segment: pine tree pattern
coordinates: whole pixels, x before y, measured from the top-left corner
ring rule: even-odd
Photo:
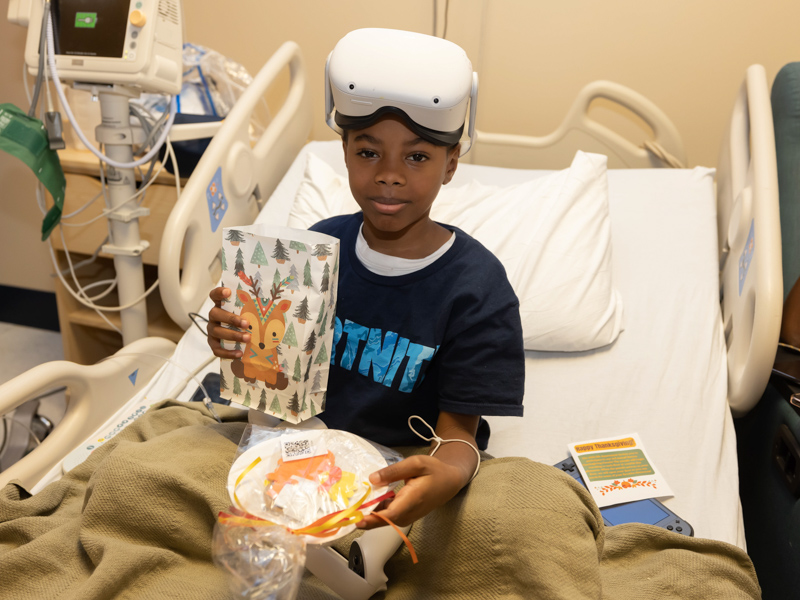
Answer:
[[[327,261],[323,270],[323,274],[320,285],[320,292],[324,294],[329,289],[330,281],[330,269]]]
[[[262,388],[258,407],[258,410],[262,412],[266,412],[266,401],[267,403],[266,389]]]
[[[268,264],[267,258],[262,247],[260,242],[257,242],[255,249],[249,263],[257,265],[259,269],[264,265]]]
[[[314,331],[312,330],[307,341],[306,342],[303,348],[307,355],[311,355],[314,350],[316,346],[317,341],[317,337]]]
[[[308,297],[306,296],[301,302],[298,306],[293,316],[302,324],[304,324],[311,317],[309,307]]]
[[[292,379],[298,383],[302,378],[302,367],[299,355],[296,359]]]
[[[280,239],[277,239],[274,250],[272,256],[278,263],[283,264],[290,256],[288,251],[283,244]]]
[[[241,273],[245,273],[244,260],[244,256],[240,247],[236,252],[234,270],[234,274],[238,276],[240,272]]]
[[[324,342],[323,342],[317,355],[317,357],[314,361],[314,364],[321,365],[329,361],[329,357]]]
[[[237,246],[242,242],[245,242],[245,238],[244,234],[240,231],[235,229],[229,229],[226,239],[231,242],[232,245]]]
[[[246,393],[244,403],[243,401],[243,406],[248,407],[250,407],[251,403],[251,401],[250,390],[248,389]]]
[[[297,392],[295,392],[290,400],[288,408],[291,413],[296,416],[301,411],[299,398]]]
[[[310,288],[314,286],[311,271],[310,262],[307,260],[304,269],[303,285]]]
[[[294,327],[294,323],[290,322],[289,326],[286,331],[286,332],[282,341],[283,344],[290,348],[294,346],[295,347],[299,346],[297,339]]]
[[[318,260],[322,261],[327,259],[327,257],[333,255],[329,244],[318,244],[314,246],[314,250],[311,254],[319,259]]]
[[[278,415],[282,413],[282,410],[278,396],[276,394],[273,399],[270,405],[269,410],[274,414]]]

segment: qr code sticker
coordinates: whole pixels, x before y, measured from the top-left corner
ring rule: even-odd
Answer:
[[[288,441],[284,443],[284,451],[286,456],[290,458],[296,458],[310,455],[312,452],[312,446],[309,440],[305,439],[294,441]]]

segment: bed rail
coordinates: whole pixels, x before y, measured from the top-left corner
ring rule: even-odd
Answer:
[[[589,116],[589,107],[594,100],[602,98],[627,108],[643,120],[653,131],[654,139],[650,141],[654,148],[659,148],[682,164],[686,164],[686,155],[681,137],[672,121],[650,100],[631,89],[617,83],[606,81],[595,81],[583,88],[573,103],[564,120],[555,132],[543,137],[490,133],[478,130],[476,134],[477,141],[471,153],[466,156],[470,163],[514,168],[565,169],[571,162],[576,149],[608,155],[608,168],[641,168],[664,167],[666,161],[653,152],[632,142]]]
[[[7,469],[0,473],[0,487],[16,479],[28,490],[60,463],[66,455],[90,436],[146,385],[175,350],[175,344],[163,338],[150,337],[138,340],[126,346],[110,357],[94,365],[87,366],[67,361],[54,361],[39,365],[0,386],[0,415],[4,415],[31,399],[66,385],[68,392],[67,410],[62,420],[40,446]]]
[[[728,399],[734,416],[743,416],[757,403],[766,388],[778,346],[783,300],[782,258],[776,152],[769,89],[765,70],[760,64],[749,67],[737,97],[727,131],[721,147],[717,170],[718,239],[719,246],[722,313],[727,350],[728,372]]]
[[[235,105],[205,151],[181,195],[165,226],[159,258],[159,278],[163,303],[171,319],[185,329],[192,324],[188,313],[198,310],[210,290],[220,278],[221,235],[223,227],[253,222],[263,203],[270,196],[308,137],[312,121],[306,75],[299,47],[293,42],[285,42],[267,62]],[[289,70],[289,92],[283,104],[257,142],[251,147],[249,132],[250,116],[261,102],[265,93],[287,66]]]

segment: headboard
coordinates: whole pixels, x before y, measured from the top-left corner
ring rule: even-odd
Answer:
[[[686,155],[681,137],[671,120],[653,102],[628,87],[609,81],[595,81],[584,87],[575,99],[564,120],[553,133],[541,137],[493,133],[477,130],[475,146],[465,158],[469,163],[493,166],[534,169],[564,169],[571,163],[577,149],[607,155],[609,168],[646,168],[682,165],[686,164]],[[654,139],[646,142],[647,148],[638,146],[618,133],[590,117],[590,106],[595,99],[604,99],[628,109],[643,120],[653,131]]]

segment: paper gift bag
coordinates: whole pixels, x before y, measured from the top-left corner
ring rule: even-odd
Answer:
[[[225,348],[242,350],[243,356],[238,359],[221,361],[220,379],[221,397],[294,423],[310,418],[324,410],[332,346],[339,260],[339,239],[307,230],[261,224],[223,229],[222,285],[233,291],[223,308],[244,317],[248,322],[251,339],[247,344],[224,342]]]

